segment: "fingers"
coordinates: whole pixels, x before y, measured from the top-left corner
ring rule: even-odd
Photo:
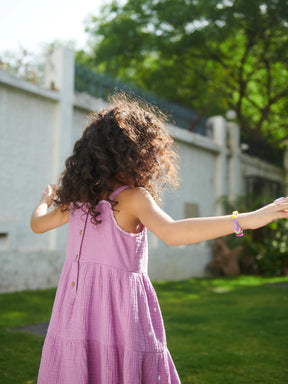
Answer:
[[[49,195],[51,198],[55,198],[58,188],[58,185],[56,184],[49,184],[49,186],[51,189],[51,194]]]
[[[53,200],[55,198],[58,187],[58,185],[56,184],[48,184],[45,189],[42,193],[42,199],[49,199]]]
[[[49,184],[49,185],[52,189],[53,191],[57,191],[58,187],[58,185],[56,184]]]
[[[275,204],[280,204],[281,202],[282,200],[283,202],[284,197],[279,197],[281,198],[278,198],[275,200],[274,201]]]
[[[50,191],[50,187],[48,184],[45,189],[42,193],[42,195],[48,195],[49,197]]]
[[[277,199],[271,204],[276,208],[277,212],[279,212],[280,216],[282,214],[284,215],[278,218],[287,218],[288,206],[288,197],[281,197]]]
[[[286,204],[288,201],[288,197],[279,197],[281,198],[277,198],[276,201],[275,199],[273,203],[279,205]]]

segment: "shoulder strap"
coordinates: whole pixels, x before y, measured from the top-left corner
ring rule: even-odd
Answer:
[[[110,200],[113,200],[119,193],[125,189],[130,188],[132,187],[129,186],[122,186],[118,188],[110,195]]]

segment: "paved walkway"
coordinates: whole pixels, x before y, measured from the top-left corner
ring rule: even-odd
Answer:
[[[273,286],[283,288],[288,288],[288,283],[284,282],[277,282],[275,283],[269,283],[265,285],[269,286]]]
[[[33,334],[36,335],[44,337],[46,336],[47,330],[49,323],[50,322],[44,322],[46,323],[41,323],[33,325],[31,325],[23,327],[14,328],[11,330],[15,331],[28,332]]]

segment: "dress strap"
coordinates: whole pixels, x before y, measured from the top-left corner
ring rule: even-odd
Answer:
[[[110,200],[114,200],[114,199],[119,193],[125,189],[130,188],[132,187],[129,186],[122,186],[118,188],[110,195]]]

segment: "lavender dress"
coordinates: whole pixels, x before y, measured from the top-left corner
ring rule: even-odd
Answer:
[[[68,244],[66,260],[64,264],[44,345],[38,379],[38,384],[179,384],[180,381],[167,347],[164,326],[157,298],[147,273],[147,235],[145,227],[139,234],[128,233],[119,227],[115,219],[109,202],[102,200],[98,206],[101,216],[102,223],[94,226],[80,208],[70,215]],[[121,187],[112,194],[111,199],[113,198],[126,187]]]

